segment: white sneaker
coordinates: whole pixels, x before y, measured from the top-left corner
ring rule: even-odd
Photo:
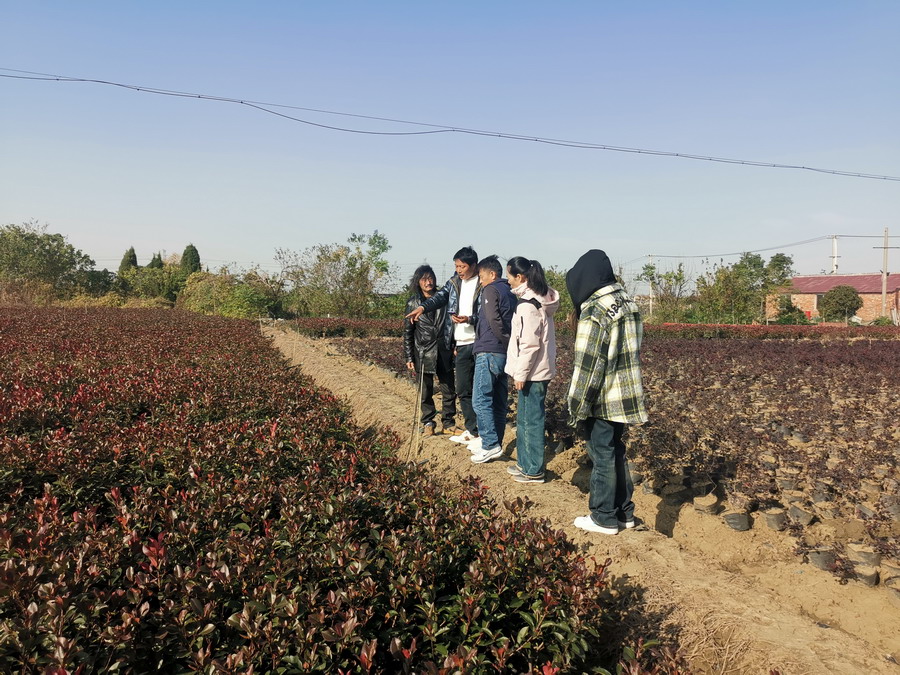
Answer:
[[[499,445],[498,446],[481,451],[472,455],[471,460],[474,463],[486,463],[503,455],[503,448]]]
[[[636,523],[634,519],[627,521],[617,521],[619,528],[624,529],[635,529]]]
[[[449,439],[452,442],[466,444],[476,439],[477,437],[473,435],[467,430],[458,435],[450,436]]]
[[[590,515],[575,518],[573,524],[577,527],[586,531],[611,535],[616,535],[619,531],[618,527],[606,527],[598,525],[593,521]]]
[[[483,449],[482,441],[480,437],[477,437],[467,443],[467,447],[472,454],[481,453]]]

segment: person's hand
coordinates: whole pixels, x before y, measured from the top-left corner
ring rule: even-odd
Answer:
[[[453,322],[459,324],[468,323],[469,318],[468,316],[452,315],[451,314],[451,318]]]
[[[408,370],[413,371],[415,370],[415,366],[414,362],[410,361],[406,363]]]
[[[518,380],[514,381],[514,386],[517,391],[520,391],[524,389],[525,383],[524,381],[516,381]]]
[[[424,309],[421,305],[411,312],[404,317],[414,322],[416,322],[419,318],[424,312]]]

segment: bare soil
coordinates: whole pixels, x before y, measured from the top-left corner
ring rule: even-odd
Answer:
[[[611,557],[611,588],[621,598],[634,602],[635,612],[625,620],[634,622],[637,633],[675,637],[695,673],[767,673],[776,668],[782,675],[813,673],[859,674],[900,673],[900,605],[888,591],[852,581],[842,585],[835,576],[804,563],[793,551],[794,540],[785,534],[767,529],[755,513],[753,527],[744,533],[731,530],[720,517],[699,513],[689,505],[669,506],[659,497],[636,489],[637,516],[649,527],[644,531],[627,531],[615,536],[586,533],[572,526],[574,517],[587,514],[587,495],[590,470],[583,448],[579,445],[548,456],[548,483],[525,486],[511,481],[505,470],[515,455],[514,429],[506,430],[506,457],[487,464],[474,465],[466,448],[448,441],[446,436],[418,438],[416,419],[416,392],[411,384],[383,370],[340,353],[335,340],[314,340],[289,332],[265,328],[275,345],[314,382],[348,401],[359,424],[390,428],[402,438],[401,457],[426,462],[434,473],[445,479],[476,475],[490,488],[498,502],[526,495],[534,504],[531,515],[548,520],[600,561]]]

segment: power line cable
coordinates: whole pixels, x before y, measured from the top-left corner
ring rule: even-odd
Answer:
[[[679,259],[729,257],[742,255],[745,253],[757,253],[803,245],[835,237],[842,238],[865,238],[884,239],[884,235],[842,235],[825,235],[805,240],[784,245],[764,248],[748,251],[736,252],[724,254],[696,255],[675,255],[647,254],[660,258],[675,258]],[[900,236],[890,236],[889,239],[895,239],[900,238]]]
[[[123,88],[153,94],[239,104],[286,119],[315,127],[348,133],[382,136],[415,136],[454,133],[500,138],[574,148],[671,157],[684,159],[767,168],[802,170],[833,175],[900,182],[900,177],[885,175],[829,169],[800,165],[729,158],[587,142],[535,136],[413,121],[273,103],[263,103],[245,99],[217,96],[127,84],[91,78],[71,77],[4,68],[0,68],[3,72],[24,73],[20,75],[0,74],[2,78],[28,80],[91,83]],[[357,129],[323,124],[271,110],[275,107],[409,125],[431,127],[425,131],[394,132]]]
[[[641,256],[640,256],[631,260],[621,263],[621,266],[627,266],[639,261],[647,257],[652,254],[646,254]]]
[[[829,235],[829,239],[832,236],[840,238],[863,238],[884,239],[884,235],[855,235],[837,234],[835,235]],[[896,239],[900,238],[900,236],[889,236],[888,239]]]
[[[175,91],[95,79],[58,76],[40,77],[24,77],[0,74],[3,78],[51,81],[93,83],[128,89],[139,92],[182,98],[187,98],[241,104],[282,118],[316,127],[343,132],[371,135],[398,136],[429,135],[428,134],[444,133],[449,130],[437,129],[429,131],[407,132],[387,132],[353,129],[322,124],[284,114],[270,109],[261,104],[257,104],[246,100],[192,93]]]
[[[825,235],[802,241],[783,245],[764,248],[753,250],[729,253],[701,255],[670,255],[652,254],[653,257],[662,258],[695,259],[739,256],[745,253],[757,253],[803,245],[831,238],[831,235]]]

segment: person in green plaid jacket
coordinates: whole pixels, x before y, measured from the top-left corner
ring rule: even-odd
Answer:
[[[587,450],[593,464],[590,482],[589,515],[576,518],[573,525],[587,531],[610,534],[635,527],[632,481],[626,457],[623,436],[627,424],[639,424],[647,421],[639,357],[643,328],[639,308],[616,280],[609,258],[604,251],[594,249],[584,254],[566,276],[567,287],[573,301],[577,323],[573,374],[568,396],[570,423],[581,431],[587,442]]]

